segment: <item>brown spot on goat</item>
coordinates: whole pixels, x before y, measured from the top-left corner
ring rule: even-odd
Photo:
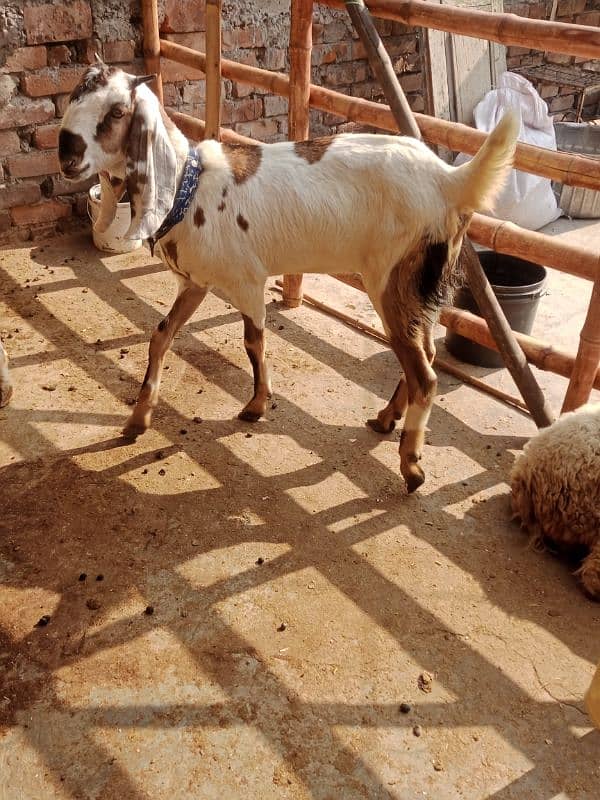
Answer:
[[[98,124],[96,130],[94,138],[106,153],[116,153],[121,150],[123,141],[128,131],[131,118],[131,113],[127,107],[121,103],[117,103],[112,107]]]
[[[336,138],[335,136],[328,136],[294,143],[294,151],[297,156],[305,160],[310,164],[314,164],[321,160],[325,153]]]
[[[197,227],[201,227],[205,222],[205,217],[203,209],[199,206],[194,213],[194,222]]]
[[[234,182],[239,185],[245,182],[256,173],[260,165],[262,157],[262,149],[259,145],[235,144],[222,143],[222,149],[227,159],[233,176]]]
[[[238,214],[236,218],[236,220],[238,224],[243,231],[247,231],[249,226],[249,225],[248,221],[244,218],[242,214]]]
[[[169,262],[169,266],[172,266],[177,272],[177,262],[178,256],[177,245],[175,241],[171,239],[163,247],[163,249],[167,258]]]
[[[222,201],[217,207],[220,212],[224,211],[226,206],[225,207],[225,203]]]

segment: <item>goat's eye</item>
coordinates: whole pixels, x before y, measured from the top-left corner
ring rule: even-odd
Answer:
[[[115,107],[111,109],[111,116],[116,117],[114,118],[119,118],[123,117],[124,113],[123,109],[119,107]]]

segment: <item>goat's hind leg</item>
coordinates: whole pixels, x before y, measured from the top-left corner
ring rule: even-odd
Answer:
[[[408,389],[405,376],[402,376],[399,381],[389,402],[384,409],[379,412],[376,418],[367,420],[367,424],[375,431],[379,433],[386,434],[390,433],[394,430],[396,422],[402,418],[406,412],[408,405]],[[433,336],[433,325],[427,322],[423,322],[424,336],[424,349],[430,364],[432,364],[436,354],[435,346]]]
[[[400,443],[401,471],[409,493],[414,491],[425,481],[425,475],[418,463],[421,459],[425,436],[425,430],[430,414],[437,386],[437,378],[431,366],[432,355],[429,344],[422,344],[419,337],[412,337],[400,333],[391,335],[391,345],[404,370],[407,388],[408,406]]]
[[[271,383],[265,359],[264,334],[266,315],[264,297],[264,282],[253,286],[245,286],[244,294],[235,298],[235,304],[242,314],[244,325],[244,345],[253,370],[254,386],[253,397],[237,416],[240,420],[255,422],[263,416],[266,411],[267,402],[272,393]]]
[[[186,284],[179,294],[167,316],[161,321],[152,335],[149,348],[149,358],[148,365],[142,386],[134,409],[123,431],[124,438],[133,439],[142,434],[150,427],[153,408],[157,406],[162,371],[166,354],[169,349],[176,334],[189,319],[201,303],[208,291],[208,287],[199,287],[192,284]]]
[[[13,389],[8,366],[8,357],[0,341],[0,408],[8,404],[13,393]]]

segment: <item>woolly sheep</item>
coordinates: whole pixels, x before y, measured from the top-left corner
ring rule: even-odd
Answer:
[[[549,427],[542,430],[527,443],[522,454],[515,463],[511,473],[512,505],[515,515],[531,535],[533,544],[542,550],[546,543],[567,552],[577,553],[582,550],[587,554],[576,573],[586,594],[595,600],[600,600],[600,403],[586,405],[573,412],[567,413]]]

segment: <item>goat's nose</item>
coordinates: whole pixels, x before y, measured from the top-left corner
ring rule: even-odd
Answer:
[[[75,158],[71,158],[67,160],[63,160],[62,165],[63,163],[63,168],[67,170],[73,169],[76,165],[77,159]]]

